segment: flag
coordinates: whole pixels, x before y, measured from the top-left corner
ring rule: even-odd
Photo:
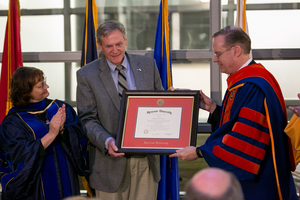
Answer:
[[[87,64],[96,59],[98,59],[98,48],[95,36],[96,35],[97,25],[97,6],[95,2],[95,0],[86,0],[86,14],[84,26],[83,43],[82,48],[81,63],[81,67],[82,67]],[[82,177],[83,183],[83,185],[87,192],[90,197],[94,196],[95,194],[95,190],[90,187],[89,182],[89,165],[88,167],[89,159],[89,154],[88,143],[90,143],[86,140],[84,139],[80,141],[83,150],[83,154],[86,160],[86,173],[84,177]]]
[[[95,0],[86,0],[86,15],[84,27],[83,42],[81,60],[81,67],[98,58],[98,48],[95,36],[96,35],[97,25],[97,6],[95,2]]]
[[[9,80],[11,79],[12,75],[15,70],[23,65],[23,61],[21,48],[20,29],[20,14],[21,16],[19,0],[9,0],[9,7],[6,28],[5,37],[3,50],[2,61],[0,84],[0,124],[8,112],[12,105],[9,99]]]
[[[236,19],[235,26],[239,26],[240,27],[249,35],[248,27],[247,23],[246,12],[246,0],[237,0],[237,14]]]
[[[172,74],[170,48],[169,34],[168,9],[168,0],[162,0],[160,4],[160,8],[157,26],[155,43],[154,54],[154,58],[156,61],[157,66],[160,73],[162,84],[164,89],[168,89],[172,84]],[[161,179],[159,183],[157,200],[179,200],[179,187],[178,164],[178,158],[171,158],[165,154],[160,157],[160,163]]]
[[[246,0],[237,0],[237,14],[235,24],[235,26],[238,26],[241,27],[250,37],[249,32],[247,20],[246,13]],[[252,49],[250,52],[250,56],[252,59]]]
[[[160,73],[162,84],[164,88],[164,89],[168,89],[172,84],[171,63],[170,47],[169,36],[169,32],[168,11],[168,1],[166,0],[162,0],[160,6],[159,16],[158,18],[156,34],[154,53],[154,58],[156,61],[157,66]]]

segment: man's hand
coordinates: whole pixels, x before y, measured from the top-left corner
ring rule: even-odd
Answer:
[[[201,94],[199,105],[199,107],[211,113],[213,113],[213,112],[216,108],[217,107],[215,102],[210,98],[203,93],[201,89],[200,91],[200,96]]]
[[[167,89],[171,91],[182,90],[192,90],[190,89],[176,88],[175,88],[172,86],[171,86]]]
[[[176,150],[176,153],[169,155],[169,157],[178,157],[180,160],[189,161],[195,160],[199,158],[196,153],[196,147],[192,146],[188,146],[183,149]]]
[[[111,157],[120,157],[124,156],[124,153],[117,153],[118,149],[116,145],[115,146],[115,141],[114,139],[110,139],[107,144],[108,146],[108,152]]]

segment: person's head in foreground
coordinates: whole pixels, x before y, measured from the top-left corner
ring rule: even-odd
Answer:
[[[217,168],[206,168],[196,173],[188,183],[187,183],[185,191],[186,191],[185,200],[243,200],[244,196],[239,182],[235,176],[231,172],[227,172],[221,169]]]

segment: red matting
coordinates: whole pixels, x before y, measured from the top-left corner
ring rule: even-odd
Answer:
[[[128,100],[123,131],[121,147],[124,148],[154,149],[158,148],[161,149],[176,149],[183,148],[190,145],[193,114],[194,97],[158,97],[144,96],[142,97],[129,97]],[[154,138],[134,138],[135,129],[137,120],[137,113],[138,107],[182,107],[182,112],[179,139],[167,138],[168,139]],[[163,105],[158,105],[159,100],[160,101],[163,100]]]

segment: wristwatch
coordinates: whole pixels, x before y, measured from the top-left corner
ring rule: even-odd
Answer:
[[[203,158],[203,157],[200,152],[200,148],[198,147],[196,147],[196,153],[199,158]]]

